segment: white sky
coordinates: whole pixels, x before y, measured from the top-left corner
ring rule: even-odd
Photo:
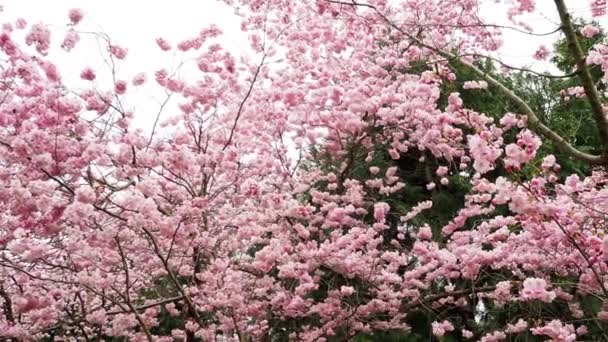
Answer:
[[[548,50],[552,48],[552,43],[560,34],[554,34],[550,36],[538,37],[528,35],[509,30],[504,30],[504,44],[499,54],[500,59],[511,65],[520,67],[527,66],[531,66],[538,71],[543,71],[547,69],[551,69],[546,63],[534,60],[532,56],[541,44],[547,45]],[[522,16],[521,21],[533,27],[536,33],[545,33],[553,31],[559,27],[559,17],[555,5],[554,0],[536,0],[536,13]],[[506,26],[514,26],[504,15],[506,6],[504,5],[500,6],[492,3],[494,1],[487,1],[487,5],[482,8],[482,15],[489,19]],[[566,3],[573,17],[583,17],[590,21],[590,0],[565,0]],[[606,18],[595,19],[603,26],[607,23]]]
[[[122,45],[139,52],[128,57],[131,63],[137,63],[150,64],[148,53],[159,54],[159,50],[153,40],[161,36],[171,41],[180,41],[195,35],[204,27],[214,23],[221,27],[225,34],[222,41],[233,50],[242,50],[243,34],[240,30],[239,21],[230,8],[222,2],[214,0],[180,0],[166,1],[156,0],[150,1],[128,0],[0,0],[0,4],[4,6],[3,18],[9,18],[24,17],[29,23],[42,22],[64,28],[67,22],[67,11],[72,8],[81,8],[85,13],[85,18],[79,28],[83,28],[105,32]]]
[[[178,42],[197,36],[201,29],[215,24],[222,29],[221,44],[238,57],[248,53],[247,36],[240,30],[240,20],[226,4],[215,0],[175,0],[171,1],[119,0],[0,0],[4,10],[1,14],[1,22],[12,21],[22,16],[30,24],[41,22],[50,25],[53,33],[49,59],[58,65],[64,79],[71,85],[86,85],[78,78],[82,69],[89,66],[98,71],[96,83],[105,86],[111,85],[109,68],[105,65],[100,53],[97,39],[90,35],[81,35],[81,40],[72,52],[67,53],[58,48],[68,27],[69,20],[67,15],[70,8],[81,8],[86,16],[77,27],[78,31],[103,32],[109,35],[113,43],[128,48],[129,52],[125,60],[117,62],[118,79],[124,79],[130,84],[133,75],[144,71],[147,75],[148,81],[145,86],[129,90],[126,96],[127,102],[125,107],[135,112],[137,125],[148,130],[151,126],[158,111],[160,101],[164,100],[164,95],[155,84],[154,72],[162,68],[173,69],[183,60],[183,56],[175,57],[174,50],[167,52],[161,51],[155,42],[156,38],[161,37],[169,41],[174,48]]]
[[[175,46],[177,42],[195,36],[203,28],[215,22],[224,32],[220,42],[237,56],[247,54],[249,44],[245,35],[240,29],[240,20],[226,4],[216,0],[175,0],[169,1],[153,0],[149,1],[141,0],[0,0],[3,6],[2,23],[23,16],[29,23],[42,22],[52,25],[54,35],[54,46],[59,46],[68,23],[67,13],[70,8],[81,8],[86,16],[77,29],[98,32],[105,32],[118,44],[129,48],[129,55],[118,72],[119,78],[129,81],[136,72],[147,72],[150,85],[154,84],[153,72],[161,68],[175,67],[182,60],[176,60],[172,52],[162,52],[153,40],[162,36]],[[57,63],[68,84],[78,84],[80,71],[87,65],[95,69],[104,68],[95,38],[82,36],[82,40],[72,53],[66,53],[56,48],[50,51],[50,59]],[[546,37],[535,38],[510,31],[506,33],[504,47],[499,56],[509,64],[518,66],[531,65],[540,70],[546,69],[548,65],[533,60],[531,57],[541,42],[550,47]],[[151,87],[139,89],[136,93],[129,92],[128,99],[142,127],[150,126],[156,114],[161,96],[151,93]],[[536,0],[539,13],[532,16],[527,16],[525,20],[539,32],[551,31],[557,27],[557,15],[553,0]],[[490,2],[482,11],[482,15],[504,24],[511,25],[504,17],[505,9]],[[589,13],[589,0],[566,0],[574,16]],[[98,75],[100,82],[104,81],[104,75]]]

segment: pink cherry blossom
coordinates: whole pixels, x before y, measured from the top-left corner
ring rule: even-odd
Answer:
[[[137,341],[214,340],[233,337],[240,341],[282,339],[298,341],[352,340],[387,332],[436,338],[502,341],[528,334],[559,341],[597,338],[596,323],[607,318],[605,305],[589,312],[585,299],[607,301],[608,239],[605,233],[608,189],[603,142],[587,150],[578,138],[564,136],[552,126],[555,113],[535,113],[558,107],[561,114],[577,102],[599,133],[603,126],[604,100],[597,82],[584,81],[584,68],[592,68],[592,78],[607,77],[608,47],[598,41],[585,51],[587,65],[577,64],[575,77],[558,75],[567,88],[547,91],[547,103],[529,104],[525,93],[508,82],[512,69],[491,66],[485,56],[498,56],[503,40],[510,34],[541,31],[530,17],[539,14],[535,1],[458,0],[332,1],[232,0],[223,3],[233,9],[252,48],[244,57],[232,50],[218,27],[211,26],[177,40],[171,54],[184,68],[154,60],[149,70],[126,59],[128,49],[137,57],[136,46],[117,46],[122,37],[85,33],[104,47],[100,53],[108,65],[83,69],[75,82],[54,58],[55,48],[82,60],[76,28],[83,12],[75,11],[67,28],[37,24],[28,28],[24,20],[4,22],[0,38],[1,71],[0,136],[0,339],[31,341],[53,335],[57,340],[111,338]],[[511,22],[508,28],[495,18],[481,15],[485,7],[502,8]],[[501,99],[489,114],[480,110],[476,96]],[[606,3],[595,0],[585,12],[601,14]],[[599,26],[579,30],[582,36],[598,37]],[[421,326],[411,327],[413,313],[426,316]],[[166,52],[172,45],[160,37],[155,43]],[[150,90],[160,97],[151,99],[133,93]],[[544,47],[555,43],[540,35]],[[546,47],[536,57],[549,57]],[[142,86],[151,72],[154,81]],[[571,33],[561,21],[561,33]],[[64,40],[51,41],[57,32]]]
[[[544,279],[536,278],[527,278],[523,283],[523,288],[521,291],[521,295],[523,299],[528,300],[538,300],[546,302],[552,302],[556,297],[555,292],[546,290],[547,284]]]
[[[488,85],[486,81],[468,81],[463,84],[463,89],[487,89]]]
[[[558,320],[554,320],[541,327],[535,327],[530,329],[534,335],[541,335],[549,337],[554,341],[558,341],[569,342],[576,341],[576,335],[574,327],[570,324],[564,324]]]
[[[170,50],[171,48],[170,44],[165,39],[161,38],[157,38],[156,41],[157,45],[159,46],[161,50],[166,51]]]
[[[92,81],[96,78],[96,74],[95,73],[92,69],[87,67],[81,71],[80,76],[83,80]]]
[[[540,61],[545,60],[547,59],[550,53],[549,49],[546,46],[542,45],[536,50],[536,51],[534,54],[534,58]]]
[[[70,10],[68,15],[70,20],[73,25],[77,25],[82,19],[84,15],[83,10],[76,8]]]
[[[115,92],[120,95],[125,94],[125,93],[127,89],[127,83],[123,80],[118,80],[115,84]]]
[[[592,16],[597,17],[605,15],[608,4],[607,4],[606,0],[590,0]]]
[[[145,83],[146,79],[146,77],[145,73],[138,73],[133,77],[132,84],[135,86],[139,86]]]
[[[36,49],[40,54],[45,55],[47,54],[50,47],[51,32],[47,26],[41,23],[37,23],[32,26],[26,36],[26,45],[34,45]]]
[[[80,36],[79,35],[76,31],[72,30],[71,30],[66,33],[66,35],[63,41],[61,46],[64,50],[69,51],[73,49],[80,40]]]
[[[598,34],[601,31],[597,26],[589,24],[587,25],[586,25],[581,29],[581,33],[584,37],[591,38]]]
[[[438,337],[440,337],[444,336],[446,332],[454,331],[454,327],[449,321],[445,320],[447,321],[437,322],[433,322],[432,325],[432,330],[434,335]]]
[[[120,60],[125,58],[127,54],[127,49],[123,47],[116,45],[110,45],[108,48],[111,54],[115,57]]]

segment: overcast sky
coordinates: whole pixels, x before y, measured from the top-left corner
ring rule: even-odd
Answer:
[[[216,0],[174,0],[170,1],[116,0],[0,0],[0,4],[4,5],[3,22],[23,16],[29,23],[42,22],[52,25],[55,35],[55,45],[59,44],[66,29],[67,19],[67,11],[71,8],[81,8],[85,13],[85,18],[78,29],[107,33],[115,43],[129,48],[130,53],[123,69],[118,71],[120,78],[128,79],[138,72],[147,72],[149,75],[162,67],[174,67],[182,60],[176,60],[172,53],[161,52],[153,40],[158,37],[162,37],[174,43],[196,35],[200,29],[213,23],[217,24],[224,32],[221,41],[223,45],[237,55],[245,54],[248,46],[246,37],[240,29],[240,20],[226,4]],[[85,66],[96,68],[103,66],[96,40],[91,37],[84,37],[73,53],[68,54],[58,49],[52,49],[50,59],[57,63],[68,81],[78,81],[78,75]],[[505,44],[499,56],[510,64],[519,66],[532,65],[539,70],[548,67],[530,58],[541,42],[547,38],[535,38],[508,31],[505,36]],[[551,31],[557,27],[557,17],[553,0],[536,0],[539,13],[525,18],[530,25],[538,28],[537,32]],[[158,104],[157,94],[146,93],[145,87],[129,97],[133,109],[144,122],[149,122],[144,116],[153,117]],[[504,16],[505,10],[488,0],[489,5],[483,8],[481,15],[509,25]],[[568,0],[567,3],[575,16],[589,12],[589,0]]]
[[[0,0],[0,4],[4,7],[2,22],[12,21],[22,16],[30,24],[41,22],[51,25],[53,33],[53,47],[48,58],[58,65],[66,82],[71,85],[84,83],[79,79],[80,70],[89,66],[96,70],[101,70],[96,81],[106,85],[110,74],[101,56],[97,39],[92,36],[81,35],[81,40],[70,54],[58,48],[67,29],[67,14],[70,8],[81,8],[85,14],[83,21],[78,26],[78,31],[106,32],[114,43],[129,48],[129,53],[125,61],[117,64],[118,78],[130,81],[133,75],[140,72],[147,72],[149,84],[129,92],[125,106],[136,113],[136,124],[143,128],[150,126],[159,107],[159,102],[164,99],[153,79],[154,71],[164,68],[173,69],[182,61],[183,57],[176,57],[172,51],[162,52],[155,43],[156,38],[163,37],[175,46],[177,42],[197,36],[201,29],[212,24],[218,25],[224,33],[221,38],[222,45],[236,55],[247,54],[247,38],[240,29],[240,20],[226,4],[215,0],[184,0],[162,1],[97,0]]]
[[[246,40],[239,26],[239,20],[223,2],[215,0],[177,0],[169,1],[155,0],[151,1],[123,0],[0,0],[0,4],[4,5],[4,18],[25,17],[30,23],[40,21],[60,27],[65,27],[67,10],[76,7],[83,9],[86,14],[84,24],[87,29],[105,31],[120,44],[127,46],[134,52],[129,57],[130,64],[145,66],[163,61],[167,54],[162,54],[154,43],[154,39],[161,36],[173,41],[179,41],[196,33],[203,27],[213,23],[221,27],[225,34],[222,39],[223,43],[235,53],[243,53]],[[531,56],[542,38],[535,39],[511,32],[506,34],[505,45],[502,54],[505,58],[523,64],[532,63]],[[557,27],[557,18],[553,0],[535,0],[540,13],[526,17],[526,21],[540,31],[551,30]],[[487,1],[488,5],[483,9],[482,14],[507,24],[503,8],[495,5],[493,1]],[[589,0],[566,0],[571,12],[576,15],[588,12]],[[77,55],[82,56],[83,52],[81,48]],[[95,55],[97,51],[87,51]]]
[[[161,53],[154,43],[154,39],[161,36],[173,41],[178,41],[197,33],[203,27],[213,23],[221,27],[225,34],[222,39],[223,43],[235,53],[242,53],[246,44],[246,38],[240,30],[239,20],[223,2],[215,0],[175,0],[171,1],[101,0],[0,0],[0,4],[4,5],[4,18],[25,17],[30,23],[40,21],[59,27],[65,27],[67,10],[76,7],[83,9],[87,16],[83,24],[88,29],[106,32],[120,44],[127,46],[133,53],[129,57],[129,64],[143,66],[162,65],[158,62],[166,61],[167,55]],[[522,64],[533,63],[531,57],[542,38],[536,39],[509,31],[506,36],[502,56],[515,63]],[[538,32],[555,29],[557,18],[553,0],[535,0],[540,13],[526,17],[525,21],[538,28]],[[503,9],[489,1],[482,14],[507,24]],[[575,16],[589,11],[589,0],[566,0],[572,12]],[[87,52],[92,53],[91,60],[95,57],[96,51],[84,51],[80,48],[77,55],[81,56]]]

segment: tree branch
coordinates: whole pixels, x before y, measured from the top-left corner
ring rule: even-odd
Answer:
[[[576,61],[579,76],[591,107],[594,119],[596,121],[598,131],[602,145],[602,153],[604,158],[608,157],[608,121],[601,102],[600,95],[596,87],[592,76],[586,62],[586,57],[579,43],[576,32],[572,23],[570,15],[566,6],[563,0],[554,0],[559,14],[562,25],[562,31],[564,32],[568,46]]]
[[[502,83],[473,64],[455,55],[425,43],[421,39],[414,36],[394,23],[385,15],[378,10],[374,5],[359,3],[353,0],[351,6],[361,6],[370,8],[387,24],[398,31],[417,45],[430,50],[447,59],[460,64],[473,72],[483,79],[509,99],[518,107],[527,118],[529,128],[554,143],[558,149],[574,158],[585,162],[592,165],[603,165],[608,164],[608,159],[605,154],[599,156],[586,153],[578,149],[567,141],[556,132],[541,122],[536,114],[525,101]],[[608,129],[605,136],[608,140]],[[558,2],[563,0],[554,0]],[[334,1],[328,0],[329,3]]]

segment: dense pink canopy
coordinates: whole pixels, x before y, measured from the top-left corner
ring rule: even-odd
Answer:
[[[263,340],[283,322],[302,321],[289,334],[291,340],[318,341],[383,330],[408,331],[407,314],[416,309],[466,306],[474,295],[498,306],[513,302],[564,303],[573,316],[597,321],[608,320],[608,306],[591,315],[579,309],[579,294],[596,296],[607,304],[608,265],[606,153],[596,156],[578,150],[538,121],[535,113],[499,82],[476,68],[475,63],[500,48],[504,28],[479,16],[482,0],[333,1],[329,0],[225,0],[239,11],[255,57],[240,61],[223,47],[220,29],[210,26],[180,42],[156,39],[161,51],[196,52],[197,73],[180,78],[160,65],[157,73],[124,80],[118,71],[85,69],[79,74],[88,87],[76,91],[63,81],[57,67],[44,56],[54,46],[77,53],[83,11],[69,10],[68,29],[59,38],[45,24],[6,23],[0,32],[0,308],[0,337],[30,340],[49,335],[57,327],[70,327],[72,336],[113,336],[139,340],[169,341],[193,335],[210,342],[221,333],[242,340]],[[394,167],[375,165],[378,145],[395,161],[409,155],[425,155],[438,161],[426,189],[449,185],[449,177],[460,174],[471,188],[457,214],[437,232],[415,219],[435,204],[426,200],[400,214],[387,198],[403,193],[408,186]],[[558,341],[582,340],[588,321],[520,320],[490,331],[471,332],[445,317],[432,323],[432,333],[439,338],[461,328],[460,336],[495,342],[522,331]],[[464,85],[464,92],[481,92],[497,88],[520,106],[518,113],[505,113],[499,120],[467,108],[459,93],[445,94],[443,86],[459,78],[452,63],[456,61],[479,76]],[[123,102],[143,82],[151,82],[179,101],[176,108],[162,108],[152,133],[133,128],[134,113],[126,111]],[[560,162],[552,154],[539,160],[537,152],[547,140],[573,158],[598,166],[591,175],[559,177]],[[112,65],[129,66],[129,49],[100,36]],[[305,167],[310,147],[326,149],[337,169]],[[580,63],[608,69],[608,46],[597,43]],[[534,0],[516,0],[506,14],[521,31],[520,15],[536,11]],[[154,332],[162,311],[188,322],[165,336]],[[491,175],[497,167],[516,172],[531,163],[537,172],[529,180]],[[586,83],[578,89],[568,89],[570,96],[586,97],[596,109],[597,89]],[[587,1],[593,16],[605,15],[606,1]],[[601,139],[608,138],[605,114],[595,116]],[[416,63],[433,64],[433,71],[403,72]],[[582,36],[593,37],[601,29],[591,24],[581,29]],[[543,46],[529,55],[544,59],[550,51]],[[109,84],[93,82],[102,73],[113,75]],[[353,177],[353,168],[367,171],[366,179]],[[25,41],[15,39],[17,31],[25,29]],[[327,282],[328,273],[340,278],[342,282]],[[554,281],[556,277],[572,279],[570,285]],[[488,271],[501,276],[486,283]],[[322,288],[327,295],[314,296]],[[398,232],[387,240],[388,231]]]

